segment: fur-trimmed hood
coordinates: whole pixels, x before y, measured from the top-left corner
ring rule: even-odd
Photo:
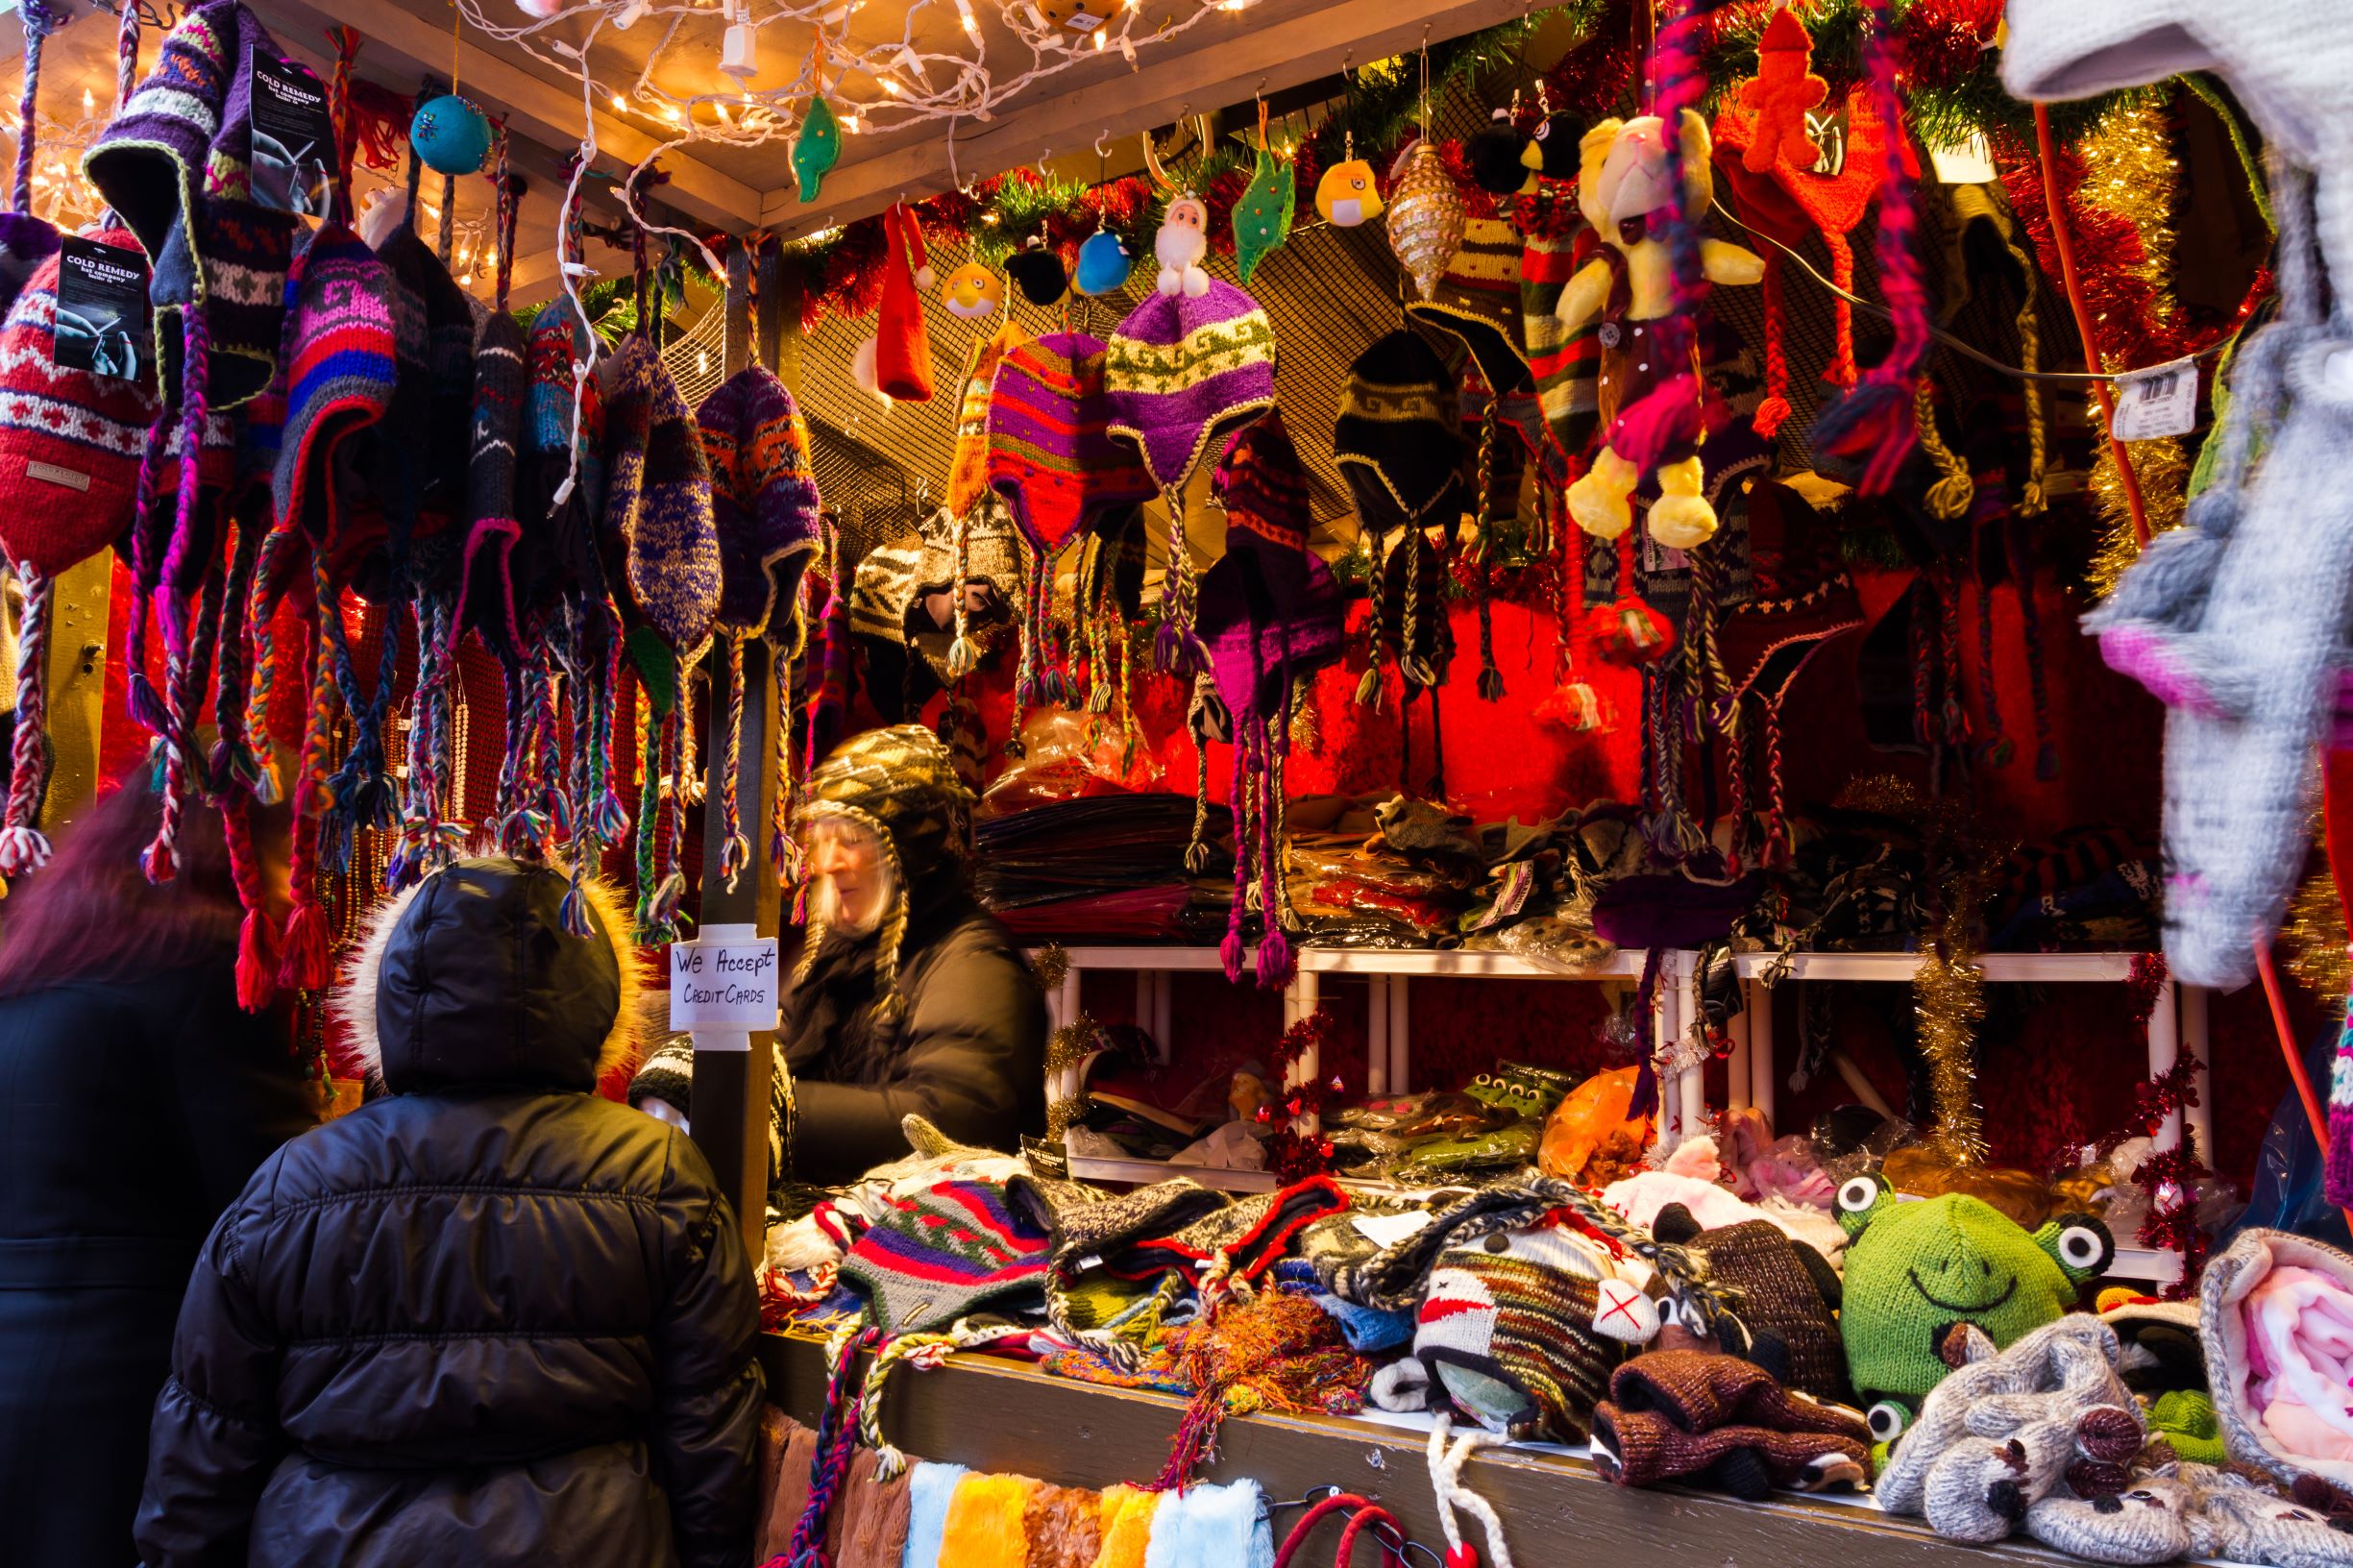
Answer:
[[[551,864],[485,857],[462,860],[434,872],[381,905],[350,963],[332,1005],[368,1074],[395,1093],[491,1085],[592,1091],[604,1073],[634,1062],[640,1050],[642,958],[628,943],[629,925],[617,892],[598,879],[582,882],[595,932],[585,939],[566,934],[559,910],[571,884],[567,871]]]

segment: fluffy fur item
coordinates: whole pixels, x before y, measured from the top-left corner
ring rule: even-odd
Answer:
[[[381,1084],[381,1047],[375,1017],[383,958],[393,934],[415,898],[434,882],[435,872],[386,899],[376,909],[331,999],[331,1010],[367,1081]],[[579,883],[599,935],[613,950],[619,984],[619,1006],[599,1051],[596,1075],[600,1082],[615,1071],[636,1064],[644,1047],[641,994],[644,986],[643,956],[631,943],[631,923],[623,894],[601,877],[586,877]],[[551,857],[543,865],[568,877],[570,870]]]
[[[1042,1483],[1029,1500],[1022,1523],[1027,1545],[1024,1568],[1093,1568],[1102,1546],[1100,1495],[1093,1491]]]

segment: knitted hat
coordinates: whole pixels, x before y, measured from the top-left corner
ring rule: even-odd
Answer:
[[[1106,353],[1104,382],[1111,404],[1110,433],[1135,441],[1151,479],[1164,490],[1181,487],[1214,443],[1274,405],[1275,337],[1262,307],[1238,288],[1213,279],[1202,296],[1150,294],[1115,328]]]
[[[956,773],[953,756],[933,733],[919,725],[904,724],[864,732],[842,743],[808,777],[803,786],[801,811],[804,821],[846,818],[874,832],[893,873],[894,899],[881,923],[874,966],[874,1012],[880,1022],[895,1023],[906,1005],[896,987],[898,957],[910,908],[910,873],[927,878],[952,872],[970,857],[972,795]],[[799,967],[804,975],[823,944],[824,921],[812,918]]]
[[[1067,1277],[1125,1255],[1126,1249],[1149,1237],[1172,1234],[1229,1205],[1230,1199],[1185,1177],[1175,1177],[1116,1195],[1080,1183],[1032,1175],[1015,1177],[1009,1184],[1013,1198],[1037,1223],[1052,1232],[1051,1259],[1057,1273]]]
[[[1681,1204],[1663,1207],[1651,1229],[1658,1240],[1679,1242],[1706,1262],[1712,1278],[1738,1294],[1737,1304],[1717,1318],[1712,1334],[1714,1348],[1757,1363],[1788,1389],[1844,1405],[1852,1401],[1836,1314],[1841,1290],[1838,1275],[1816,1249],[1793,1240],[1770,1220],[1757,1219],[1703,1231]]]
[[[598,377],[591,373],[581,384],[580,440],[576,465],[574,460],[574,361],[594,354],[596,341],[569,299],[560,298],[542,307],[533,320],[526,345],[527,392],[517,477],[517,513],[525,527],[519,552],[527,584],[518,591],[527,602],[542,595],[541,578],[601,598],[602,574],[596,551],[597,522],[601,518],[604,489],[602,396]],[[571,485],[560,506],[554,498]]]
[[[881,392],[897,401],[928,401],[933,395],[931,356],[923,317],[921,293],[931,287],[932,276],[919,225],[911,208],[901,202],[885,210],[883,218],[889,251],[884,266],[877,314],[875,379]]]
[[[1534,190],[1514,199],[1513,209],[1524,240],[1520,261],[1520,310],[1532,379],[1555,447],[1562,455],[1582,455],[1599,429],[1600,322],[1589,322],[1572,331],[1556,311],[1567,282],[1593,257],[1601,243],[1577,205],[1574,183],[1538,179]]]
[[[1472,218],[1466,221],[1463,242],[1446,263],[1433,298],[1407,304],[1409,317],[1460,338],[1489,385],[1508,393],[1531,383],[1531,371],[1521,314],[1522,240],[1509,224],[1499,218]]]
[[[1461,451],[1455,380],[1434,349],[1420,335],[1401,329],[1375,341],[1349,366],[1334,437],[1336,461],[1350,487],[1361,528],[1382,535],[1400,527],[1454,523],[1465,505],[1460,480]]]
[[[380,509],[347,508],[334,453],[340,442],[384,418],[396,391],[395,283],[389,269],[346,227],[331,223],[320,229],[298,266],[294,281],[296,297],[287,331],[286,410],[273,479],[273,496],[282,535],[295,529],[311,549],[325,551],[332,584],[348,582],[358,551],[372,550],[383,534]],[[274,603],[288,582],[272,580],[265,562],[263,603]],[[299,567],[299,551],[284,569]]]
[[[1047,1262],[1048,1236],[1007,1199],[1003,1186],[976,1180],[944,1182],[923,1191],[882,1198],[882,1211],[839,1264],[842,1283],[867,1299],[870,1320],[891,1334],[936,1332],[991,1304],[1042,1290]]]
[[[1411,1358],[1384,1368],[1373,1384],[1373,1399],[1386,1409],[1405,1409],[1451,1405],[1489,1429],[1513,1437],[1581,1442],[1622,1348],[1619,1341],[1596,1330],[1603,1281],[1617,1279],[1617,1264],[1605,1246],[1577,1229],[1544,1223],[1525,1229],[1490,1232],[1474,1243],[1449,1245],[1437,1255],[1420,1306]]]
[[[0,212],[0,314],[4,314],[42,261],[59,252],[61,237],[56,226],[32,214],[32,182],[37,128],[37,105],[40,63],[46,37],[67,19],[63,9],[34,0],[16,7],[23,28],[23,64],[17,135],[19,142],[11,209]]]
[[[1000,497],[990,493],[965,516],[952,517],[944,509],[925,522],[920,531],[921,547],[901,588],[898,612],[906,647],[923,660],[944,686],[969,670],[955,650],[961,641],[973,661],[979,657],[968,590],[972,584],[985,584],[994,592],[988,607],[990,625],[1019,619],[1027,557],[1009,508]],[[950,596],[952,618],[944,629],[934,620],[925,600],[943,594]]]
[[[1323,561],[1307,549],[1307,475],[1276,412],[1238,436],[1213,481],[1228,507],[1228,550],[1201,579],[1198,623],[1218,694],[1231,717],[1236,744],[1236,801],[1255,796],[1258,809],[1246,815],[1253,831],[1236,857],[1235,888],[1222,952],[1229,979],[1238,984],[1242,963],[1242,927],[1251,885],[1259,886],[1264,929],[1256,963],[1262,987],[1287,985],[1293,968],[1281,920],[1281,821],[1286,792],[1285,769],[1294,701],[1318,672],[1340,659],[1344,642],[1344,609],[1337,583]]]
[[[1157,1228],[1104,1255],[1103,1268],[1116,1276],[1138,1280],[1154,1278],[1170,1269],[1192,1269],[1213,1261],[1224,1261],[1232,1277],[1246,1282],[1254,1281],[1281,1258],[1294,1237],[1311,1224],[1348,1208],[1349,1198],[1330,1177],[1318,1175],[1269,1193],[1258,1193],[1211,1210],[1178,1228]]]
[[[493,310],[485,317],[473,352],[474,388],[462,577],[466,623],[483,630],[494,646],[517,650],[527,634],[520,623],[511,564],[521,527],[516,502],[518,451],[527,387],[524,329],[507,310]]]
[[[1013,323],[1009,315],[992,334],[975,336],[962,381],[949,475],[944,495],[944,507],[954,515],[968,510],[989,486],[992,450],[990,415],[997,369],[1007,353],[1028,342],[1028,334]]]
[[[472,353],[478,330],[472,303],[436,254],[408,223],[403,223],[378,246],[378,255],[421,313],[421,323],[404,337],[404,373],[382,442],[389,466],[381,487],[394,533],[408,529],[411,581],[454,589],[462,579],[469,542],[466,531],[475,403]]]
[[[2250,1227],[2209,1262],[2198,1287],[2199,1325],[2215,1409],[2229,1458],[2292,1485],[2308,1476],[2341,1491],[2353,1489],[2353,1461],[2342,1458],[2334,1435],[2346,1422],[2344,1381],[2332,1370],[2342,1359],[2342,1324],[2353,1316],[2353,1258],[2337,1248],[2285,1232]]]
[[[1041,551],[1055,552],[1082,530],[1112,513],[1152,499],[1156,491],[1134,448],[1111,437],[1108,428],[1115,409],[1106,392],[1106,348],[1102,342],[1080,332],[1052,333],[1008,349],[997,365],[987,414],[987,474],[989,485],[1006,499],[1021,530]]]
[[[742,634],[771,633],[772,639],[789,647],[798,633],[777,618],[797,616],[797,581],[819,544],[818,490],[810,465],[807,429],[788,389],[767,368],[753,363],[715,388],[696,413],[701,443],[712,472],[715,524],[722,561],[722,591],[716,621],[722,630]]]
[[[649,1054],[632,1076],[626,1090],[627,1103],[638,1108],[649,1098],[661,1100],[684,1117],[690,1116],[694,1051],[690,1041],[676,1041]]]
[[[1615,1484],[1645,1485],[1703,1476],[1733,1494],[1759,1501],[1774,1487],[1815,1492],[1837,1484],[1860,1488],[1869,1477],[1870,1430],[1859,1412],[1784,1389],[1761,1367],[1740,1358],[1699,1350],[1659,1350],[1632,1358],[1612,1374],[1609,1399],[1594,1411],[1593,1435],[1596,1467]]]
[[[683,665],[695,662],[707,645],[721,592],[721,557],[712,502],[712,478],[700,441],[676,384],[644,333],[630,333],[610,357],[607,414],[608,483],[603,532],[608,550],[616,539],[623,547],[627,586],[637,612],[657,631]]]

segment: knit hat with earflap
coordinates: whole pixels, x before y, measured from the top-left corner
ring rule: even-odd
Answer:
[[[1106,349],[1105,384],[1111,406],[1110,434],[1134,442],[1168,510],[1171,547],[1162,593],[1163,623],[1155,638],[1155,664],[1164,672],[1190,674],[1206,670],[1207,654],[1194,630],[1196,586],[1184,535],[1183,489],[1195,469],[1238,429],[1258,419],[1274,404],[1275,338],[1266,314],[1254,298],[1213,278],[1201,295],[1150,293],[1116,328]]]
[[[17,126],[18,148],[10,209],[0,212],[0,313],[4,313],[43,260],[57,254],[61,244],[58,227],[32,213],[32,178],[35,165],[39,71],[45,38],[67,19],[63,8],[35,0],[16,6],[23,31],[23,64]]]
[[[1047,1232],[1009,1199],[1004,1186],[977,1180],[951,1180],[920,1191],[885,1198],[883,1212],[845,1255],[840,1265],[841,1281],[867,1299],[870,1319],[892,1334],[937,1332],[976,1310],[1017,1294],[1043,1295],[1050,1241]]]
[[[767,634],[782,646],[796,646],[799,630],[778,618],[797,619],[797,581],[819,545],[819,494],[810,463],[807,428],[787,387],[766,367],[753,364],[720,384],[697,410],[696,423],[712,476],[715,527],[722,565],[722,590],[715,620],[721,631],[742,635]]]
[[[1278,413],[1272,412],[1238,436],[1212,481],[1228,509],[1227,549],[1200,582],[1199,630],[1209,650],[1213,679],[1229,715],[1236,748],[1234,800],[1256,802],[1244,815],[1253,829],[1249,842],[1238,845],[1233,900],[1221,954],[1230,981],[1240,981],[1247,892],[1254,882],[1260,888],[1263,931],[1256,961],[1259,983],[1267,989],[1287,985],[1294,967],[1281,917],[1285,767],[1294,704],[1317,672],[1340,659],[1344,638],[1344,609],[1336,581],[1324,562],[1307,548],[1309,525],[1307,475]]]
[[[472,421],[462,568],[464,622],[481,631],[494,647],[519,651],[527,634],[519,618],[511,560],[523,527],[515,497],[518,454],[527,389],[524,330],[508,310],[492,310],[485,318],[474,346]]]
[[[1461,451],[1455,379],[1426,338],[1402,329],[1376,340],[1351,365],[1344,380],[1334,438],[1335,459],[1351,491],[1361,528],[1371,535],[1456,521],[1463,508]]]
[[[35,827],[47,772],[45,726],[46,641],[56,576],[108,548],[133,520],[140,455],[158,409],[154,398],[139,384],[58,366],[54,357],[60,257],[53,255],[37,267],[0,323],[0,548],[27,592],[19,633],[14,741],[5,827],[0,827],[0,876],[37,869],[48,860],[49,845]],[[109,244],[126,242],[128,234],[98,235]]]
[[[998,366],[1009,352],[1028,342],[1028,334],[1007,318],[993,333],[975,336],[962,380],[950,467],[944,502],[949,512],[960,515],[977,501],[990,482],[991,438],[991,406]]]
[[[698,431],[672,376],[643,333],[632,333],[613,352],[607,408],[608,476],[604,535],[623,546],[627,589],[638,612],[683,663],[693,663],[707,645],[720,600],[722,568],[713,509],[711,474]]]
[[[800,813],[805,822],[846,818],[877,835],[877,846],[893,872],[894,898],[879,926],[874,969],[874,1013],[878,1023],[895,1024],[907,1006],[896,986],[899,951],[911,911],[911,875],[927,883],[940,876],[960,876],[971,854],[973,796],[957,774],[950,752],[931,731],[919,725],[904,724],[864,732],[842,743],[805,780]],[[813,915],[799,968],[804,976],[825,942],[822,919]]]
[[[1489,385],[1509,393],[1531,383],[1531,372],[1520,305],[1522,240],[1509,224],[1499,218],[1466,219],[1463,243],[1447,261],[1433,298],[1407,304],[1409,317],[1461,339]]]

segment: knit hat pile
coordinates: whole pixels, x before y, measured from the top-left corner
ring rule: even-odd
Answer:
[[[891,1334],[935,1332],[991,1304],[1042,1290],[1047,1263],[1048,1235],[1007,1198],[1004,1188],[995,1184],[964,1180],[942,1183],[923,1191],[890,1197],[885,1211],[848,1251],[840,1266],[842,1281],[867,1299],[870,1320]]]
[[[1751,1501],[1762,1501],[1775,1487],[1802,1491],[1863,1487],[1869,1477],[1870,1430],[1860,1412],[1784,1388],[1761,1366],[1733,1356],[1694,1349],[1652,1351],[1619,1365],[1611,1377],[1609,1397],[1594,1410],[1592,1434],[1595,1465],[1613,1483],[1636,1487],[1690,1479]]]

